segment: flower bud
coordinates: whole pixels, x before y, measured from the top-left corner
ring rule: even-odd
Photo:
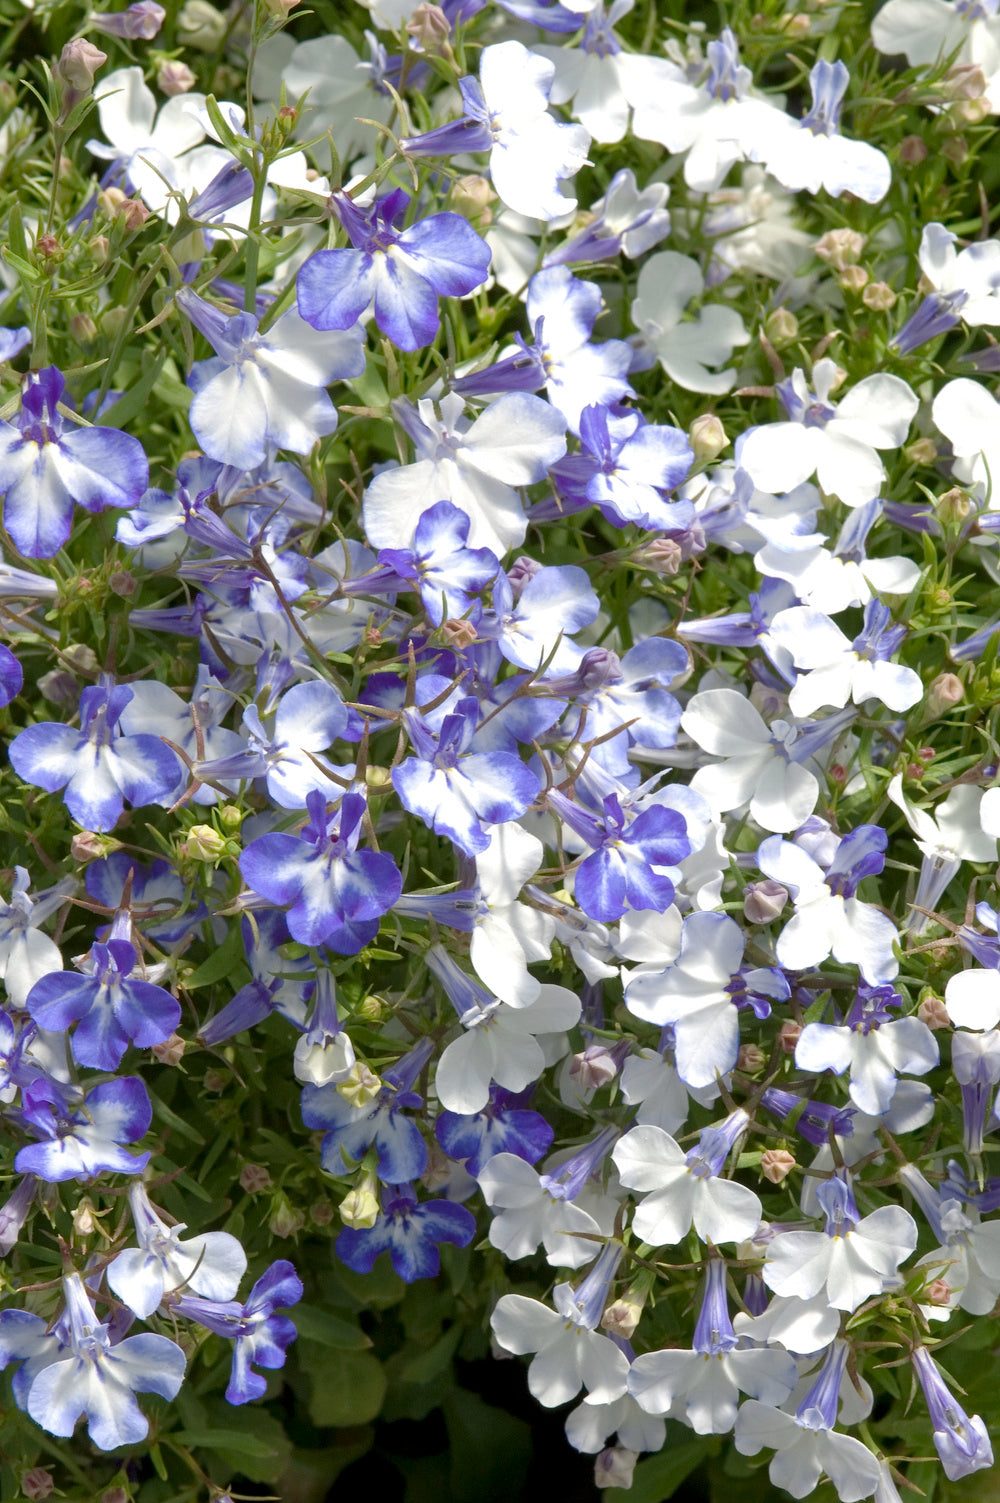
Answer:
[[[388,792],[392,790],[391,770],[378,765],[369,764],[365,770],[365,782],[369,790],[376,795]]]
[[[64,669],[56,669],[48,672],[39,679],[37,686],[47,700],[54,704],[75,705],[79,702],[79,683],[73,675]]]
[[[497,197],[486,177],[476,174],[467,174],[457,179],[451,188],[450,209],[470,219],[481,219],[484,224],[488,224],[492,217],[488,207]]]
[[[82,313],[72,315],[69,325],[69,333],[76,343],[83,346],[93,343],[98,338],[98,326],[91,315]]]
[[[869,274],[865,268],[857,265],[849,265],[842,270],[838,276],[839,285],[846,291],[855,292],[861,292],[867,285],[869,278]]]
[[[954,135],[945,140],[939,148],[939,154],[952,165],[958,167],[964,165],[969,155],[969,147],[965,140],[959,135]]]
[[[74,1230],[79,1236],[89,1236],[97,1229],[98,1223],[95,1215],[93,1202],[85,1195],[77,1202],[72,1215],[72,1219]]]
[[[126,228],[131,234],[137,231],[152,217],[150,211],[140,199],[124,198],[118,206],[118,213],[124,220]]]
[[[290,1238],[301,1229],[305,1220],[303,1213],[293,1208],[284,1194],[279,1194],[274,1200],[268,1226],[273,1235],[280,1238]]]
[[[174,1032],[165,1040],[151,1047],[151,1052],[158,1061],[167,1066],[176,1067],[182,1059],[186,1045],[184,1039],[178,1034]]]
[[[793,41],[798,41],[808,35],[811,28],[811,21],[808,15],[801,13],[793,13],[782,17],[780,22],[782,30],[787,38]]]
[[[839,228],[825,233],[816,243],[814,247],[815,254],[826,261],[835,270],[841,273],[848,265],[857,263],[865,243],[865,237],[858,232],[847,228]]]
[[[964,687],[957,675],[945,671],[934,678],[928,689],[925,707],[924,719],[929,721],[937,718],[964,700]]]
[[[183,844],[183,854],[190,860],[213,862],[222,858],[226,850],[226,839],[211,826],[202,824],[191,827]]]
[[[900,162],[909,165],[918,165],[924,161],[929,154],[929,150],[923,139],[916,135],[908,135],[901,141],[898,149]]]
[[[63,650],[62,657],[67,660],[71,668],[85,676],[96,675],[100,667],[99,662],[92,648],[85,644],[74,644],[69,645]]]
[[[950,1305],[952,1297],[952,1290],[944,1279],[938,1278],[926,1285],[920,1296],[922,1300],[935,1305],[942,1306]]]
[[[420,1183],[433,1193],[443,1189],[450,1183],[454,1170],[454,1164],[435,1141],[428,1145],[428,1156],[427,1165],[420,1177]]]
[[[76,38],[65,44],[52,72],[71,94],[76,95],[74,102],[91,92],[97,72],[107,61],[107,55],[86,39]]]
[[[216,807],[216,816],[227,835],[233,835],[238,833],[241,827],[243,816],[242,811],[236,806],[227,804]]]
[[[917,1011],[917,1017],[931,1030],[938,1031],[951,1027],[951,1021],[942,998],[932,992],[929,988],[925,988],[921,995]]]
[[[802,1029],[801,1025],[793,1020],[785,1020],[779,1029],[777,1037],[782,1052],[790,1055],[794,1054]]]
[[[329,1226],[333,1219],[333,1209],[329,1202],[322,1201],[316,1203],[310,1208],[309,1215],[314,1224],[318,1226]]]
[[[191,90],[197,81],[195,75],[188,65],[178,60],[166,60],[161,65],[158,71],[156,80],[159,90],[168,97],[174,97]]]
[[[225,39],[228,27],[227,18],[206,0],[186,0],[176,22],[178,39],[182,44],[207,52],[213,52],[221,46]]]
[[[765,322],[764,331],[769,342],[776,348],[790,344],[798,338],[799,330],[798,320],[790,310],[784,307],[779,307],[770,313]]]
[[[102,266],[106,264],[109,258],[110,246],[108,238],[104,235],[99,234],[92,237],[88,242],[88,250],[91,258],[96,266]]]
[[[341,1202],[338,1208],[343,1225],[357,1229],[369,1229],[375,1225],[380,1212],[379,1202],[372,1177],[368,1177],[362,1185],[349,1192]]]
[[[744,891],[744,915],[749,922],[757,924],[769,923],[779,916],[788,902],[789,896],[788,890],[775,880],[768,878],[749,884]]]
[[[36,252],[41,259],[50,266],[59,265],[65,258],[65,250],[56,236],[50,233],[46,233],[39,236],[36,243]]]
[[[718,416],[712,413],[704,413],[695,418],[691,424],[688,437],[697,462],[711,463],[728,445],[729,441],[722,423]]]
[[[969,495],[961,488],[956,486],[943,493],[937,500],[936,509],[939,517],[944,524],[962,524],[968,517],[972,509]]]
[[[767,1149],[762,1153],[760,1165],[760,1174],[771,1183],[776,1185],[781,1183],[788,1175],[795,1166],[796,1161],[791,1153],[786,1150],[778,1149]]]
[[[908,462],[915,464],[932,464],[937,457],[937,447],[933,439],[922,437],[904,448],[903,453]]]
[[[71,853],[75,861],[81,864],[97,859],[105,858],[122,847],[121,843],[113,837],[105,834],[99,834],[89,831],[78,831],[71,839]]]
[[[630,1488],[639,1453],[629,1450],[621,1445],[605,1448],[596,1458],[594,1476],[595,1486],[599,1488]]]
[[[356,1061],[346,1080],[336,1083],[336,1089],[347,1103],[356,1108],[370,1104],[378,1095],[383,1086],[380,1079],[363,1061]]]
[[[603,1329],[626,1340],[630,1340],[638,1325],[643,1311],[645,1300],[629,1291],[607,1306],[599,1322]]]
[[[405,27],[406,32],[415,40],[421,49],[434,53],[440,52],[450,36],[450,25],[447,15],[441,7],[435,4],[421,3],[415,9]]]
[[[987,81],[981,65],[975,63],[959,63],[952,66],[941,81],[940,90],[943,98],[957,101],[961,100],[972,101],[981,99],[987,92]]]
[[[249,1194],[255,1194],[272,1186],[272,1178],[268,1170],[263,1166],[253,1163],[248,1163],[242,1167],[239,1177],[239,1182],[244,1191]]]
[[[568,1069],[569,1077],[580,1091],[596,1090],[610,1083],[618,1073],[618,1064],[613,1054],[606,1045],[599,1044],[590,1046],[585,1050],[572,1056]]]
[[[21,1490],[25,1498],[38,1503],[51,1495],[54,1489],[54,1483],[51,1473],[42,1467],[36,1467],[23,1474],[21,1481]]]
[[[478,634],[476,628],[471,621],[458,618],[449,618],[444,621],[440,629],[442,637],[448,645],[459,651],[465,650],[476,642]]]
[[[162,27],[166,14],[165,9],[154,0],[137,0],[123,12],[93,13],[90,19],[90,24],[106,34],[128,40],[151,40],[157,36]]]
[[[219,1094],[226,1089],[228,1077],[220,1071],[210,1069],[205,1072],[203,1080],[204,1089],[213,1094]]]
[[[862,302],[870,311],[881,312],[890,310],[895,304],[897,297],[893,289],[886,282],[878,281],[869,284],[862,293]]]
[[[754,1044],[742,1044],[739,1050],[737,1060],[737,1068],[747,1074],[753,1075],[760,1071],[766,1063],[766,1056],[759,1046]]]
[[[124,1488],[116,1486],[105,1491],[101,1496],[100,1503],[130,1503],[129,1496]],[[185,1354],[188,1356],[193,1356],[193,1350]]]
[[[108,581],[109,587],[115,595],[124,598],[129,598],[134,595],[138,587],[138,583],[134,575],[125,569],[116,569],[109,576]]]

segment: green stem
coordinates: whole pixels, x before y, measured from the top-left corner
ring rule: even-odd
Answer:
[[[261,218],[263,194],[266,183],[267,167],[265,162],[261,161],[255,170],[254,181],[254,188],[247,239],[245,296],[244,307],[247,312],[254,313],[256,305],[257,278],[259,259],[259,227]]]

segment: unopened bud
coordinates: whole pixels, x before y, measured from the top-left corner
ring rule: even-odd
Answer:
[[[218,1094],[225,1090],[227,1083],[227,1076],[221,1072],[210,1068],[205,1074],[203,1080],[204,1089],[213,1094]]]
[[[50,233],[45,233],[38,237],[36,244],[36,250],[38,254],[44,261],[53,265],[60,264],[65,257],[65,251],[61,243],[56,236]]]
[[[476,628],[471,621],[458,618],[449,618],[444,621],[440,629],[442,638],[452,647],[460,652],[474,645],[478,635]]]
[[[764,331],[769,342],[776,348],[790,344],[798,338],[799,330],[798,320],[790,310],[784,307],[779,307],[770,313],[765,322]]]
[[[785,1054],[794,1054],[802,1029],[801,1025],[793,1020],[786,1020],[781,1026],[777,1036],[780,1048]]]
[[[971,101],[981,99],[987,92],[987,79],[981,66],[976,63],[959,63],[952,66],[941,81],[940,87],[942,95],[946,99]]]
[[[870,310],[876,312],[888,311],[894,306],[898,296],[886,282],[878,281],[869,284],[862,293],[862,303]]]
[[[766,1062],[766,1056],[757,1044],[744,1044],[739,1047],[737,1062],[737,1068],[747,1074],[753,1075],[762,1070]]]
[[[97,72],[107,61],[107,55],[86,39],[75,38],[64,45],[59,59],[54,67],[53,72],[59,81],[79,99],[91,92]]]
[[[937,446],[932,438],[922,437],[904,448],[904,456],[909,463],[925,465],[933,463],[937,457]]]
[[[174,1032],[165,1040],[152,1046],[151,1051],[155,1058],[161,1063],[167,1066],[175,1067],[180,1063],[186,1047],[184,1039],[178,1034]]]
[[[938,1031],[951,1027],[951,1021],[942,998],[926,988],[921,997],[917,1011],[918,1018],[931,1030]]]
[[[36,1467],[23,1474],[21,1481],[21,1490],[25,1498],[37,1503],[49,1497],[54,1489],[54,1482],[51,1473],[44,1468]]]
[[[380,1079],[363,1061],[356,1061],[346,1080],[336,1083],[337,1091],[347,1103],[356,1108],[370,1104],[378,1095],[383,1086]]]
[[[865,244],[865,237],[858,232],[847,228],[840,228],[826,232],[816,243],[814,249],[817,256],[826,261],[834,270],[841,272],[849,265],[857,263]]]
[[[959,167],[965,164],[970,154],[970,149],[964,138],[959,135],[953,135],[944,141],[939,148],[940,155],[953,166]]]
[[[89,314],[77,313],[70,318],[69,331],[72,338],[80,345],[89,345],[98,337],[98,327],[94,319]]]
[[[76,1233],[81,1236],[90,1236],[98,1226],[94,1211],[94,1207],[89,1197],[85,1196],[77,1202],[72,1215],[73,1226]]]
[[[197,81],[194,73],[184,62],[177,60],[167,60],[162,63],[157,74],[157,86],[164,95],[172,97],[191,91]]]
[[[216,51],[224,42],[228,28],[227,17],[218,11],[206,0],[187,0],[176,19],[177,37],[181,43],[206,52]]]
[[[129,598],[134,595],[138,586],[135,576],[125,569],[117,569],[111,573],[108,579],[109,588],[117,596],[124,598]]]
[[[157,36],[162,27],[166,14],[165,9],[154,0],[137,0],[122,12],[95,13],[91,15],[90,24],[106,34],[129,40],[151,40]]]
[[[365,770],[365,780],[367,788],[375,795],[391,791],[393,786],[390,769],[376,764],[369,764]]]
[[[226,850],[226,839],[211,826],[201,824],[192,827],[187,833],[184,843],[184,854],[191,860],[211,862],[221,859]]]
[[[963,124],[974,125],[981,123],[991,114],[993,108],[989,98],[984,96],[973,99],[961,101],[953,106],[953,113]]]
[[[52,703],[66,705],[76,705],[79,700],[79,684],[74,675],[63,669],[54,669],[41,676],[37,685],[44,697]]]
[[[918,165],[926,159],[929,153],[929,149],[923,139],[916,135],[908,135],[901,141],[898,149],[899,153],[899,160],[906,165]]]
[[[454,1164],[435,1141],[428,1145],[427,1165],[420,1177],[420,1183],[432,1192],[439,1191],[450,1183],[454,1170]]]
[[[925,719],[929,720],[934,719],[945,713],[964,699],[964,686],[958,676],[952,673],[944,672],[935,677],[929,686],[925,707]]]
[[[122,848],[121,843],[112,836],[88,831],[78,831],[71,839],[71,853],[74,860],[81,864],[97,859],[102,859]]]
[[[369,1022],[380,1023],[386,1015],[387,1005],[383,999],[377,996],[369,995],[358,1005],[355,1015]]]
[[[781,17],[781,28],[787,38],[794,41],[800,40],[810,33],[811,21],[808,15],[801,13],[795,13]]]
[[[356,1229],[371,1229],[378,1219],[380,1208],[374,1189],[369,1185],[365,1185],[348,1193],[341,1202],[338,1208],[343,1225]]]
[[[632,1487],[633,1476],[639,1453],[629,1450],[621,1445],[607,1448],[598,1455],[595,1461],[594,1479],[596,1488],[619,1488],[628,1489]]]
[[[858,265],[849,265],[842,270],[838,276],[839,285],[846,291],[858,293],[867,286],[869,275],[866,269]]]
[[[604,1045],[591,1045],[585,1051],[573,1055],[570,1061],[568,1070],[569,1076],[579,1090],[587,1091],[600,1089],[614,1079],[618,1072],[618,1065],[612,1052]]]
[[[79,644],[73,643],[63,649],[62,656],[73,670],[85,676],[96,675],[99,670],[99,662],[92,648],[85,644]]]
[[[936,510],[941,520],[946,524],[961,524],[967,519],[973,506],[968,495],[961,487],[952,487],[937,499]]]
[[[946,1281],[938,1277],[926,1285],[921,1295],[921,1299],[929,1303],[940,1306],[949,1306],[952,1299],[952,1290]]]
[[[107,308],[101,315],[101,324],[103,332],[110,338],[116,338],[127,325],[130,317],[128,309],[120,306]]]
[[[249,1194],[256,1194],[272,1186],[272,1178],[269,1172],[264,1166],[253,1163],[248,1163],[242,1167],[239,1177],[239,1182],[243,1190]]]
[[[603,1329],[626,1340],[630,1340],[638,1325],[643,1311],[644,1300],[627,1293],[607,1306],[599,1322]]]
[[[697,462],[708,463],[717,457],[730,443],[722,423],[718,416],[712,412],[698,415],[692,422],[689,429],[689,441]]]
[[[761,1154],[760,1171],[761,1175],[771,1183],[777,1185],[784,1181],[795,1166],[796,1162],[794,1156],[786,1150],[778,1149],[767,1149]]]
[[[498,198],[489,181],[479,174],[468,174],[459,178],[452,186],[450,201],[451,209],[469,219],[481,219],[483,223],[489,224],[491,217],[488,205]]]
[[[109,256],[110,248],[110,242],[105,235],[99,234],[92,237],[88,242],[88,251],[95,265],[102,266],[106,264]]]
[[[279,1194],[274,1200],[268,1226],[273,1235],[280,1238],[290,1238],[301,1229],[305,1220],[304,1214],[292,1207],[285,1194]]]
[[[238,833],[241,827],[243,816],[242,812],[237,806],[226,804],[217,807],[216,816],[226,833],[230,835]]]
[[[124,198],[118,208],[118,212],[124,220],[127,230],[131,233],[138,231],[151,217],[150,211],[140,199]]]
[[[435,4],[421,3],[415,9],[405,27],[406,32],[415,40],[421,49],[434,53],[440,52],[450,36],[450,25],[447,15],[441,7]]]
[[[761,924],[770,923],[781,914],[789,899],[789,891],[775,880],[770,878],[749,884],[744,891],[744,916],[750,923]]]
[[[314,1224],[318,1226],[327,1226],[331,1224],[334,1213],[333,1208],[329,1202],[324,1201],[315,1203],[310,1209],[309,1215]]]
[[[683,549],[676,540],[668,538],[655,538],[636,550],[632,558],[634,564],[651,572],[669,576],[677,575],[683,559]]]

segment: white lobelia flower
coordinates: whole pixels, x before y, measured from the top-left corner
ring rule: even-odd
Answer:
[[[790,583],[801,603],[831,616],[853,607],[863,607],[876,595],[908,595],[921,578],[922,567],[903,555],[869,559],[864,551],[868,533],[883,513],[883,502],[878,497],[850,511],[832,550],[824,535],[755,518],[766,545],[756,553],[754,563],[761,574]]]
[[[984,0],[971,4],[963,0],[889,0],[872,20],[871,33],[876,50],[887,55],[903,54],[913,67],[934,64],[956,54],[956,63],[978,65],[987,78],[987,96],[995,110],[998,103],[998,76],[1000,72],[1000,21],[995,0]]]
[[[540,841],[514,822],[492,827],[489,847],[476,858],[479,904],[470,941],[470,960],[480,980],[502,1001],[514,1007],[530,1006],[539,996],[541,985],[527,969],[529,962],[549,960],[556,922],[550,915],[517,900],[521,890],[542,864],[544,849]]]
[[[95,89],[98,116],[106,141],[91,140],[86,144],[94,155],[121,168],[130,191],[137,191],[151,210],[161,213],[169,203],[169,187],[181,185],[185,172],[180,159],[203,140],[205,132],[192,111],[192,104],[204,106],[205,95],[189,93],[167,99],[157,113],[155,97],[145,82],[141,67],[118,68],[101,79]]]
[[[985,386],[968,378],[959,378],[944,385],[933,400],[932,413],[934,423],[951,444],[954,453],[953,472],[963,482],[983,487],[989,511],[1000,511],[1000,405]]]
[[[916,1016],[892,1018],[886,1008],[901,1006],[901,998],[888,986],[876,988],[861,986],[842,1026],[816,1022],[807,1023],[796,1043],[795,1061],[798,1068],[820,1074],[827,1069],[838,1075],[850,1071],[850,1098],[861,1111],[877,1118],[888,1111],[897,1088],[897,1073],[925,1075],[939,1063],[939,1050],[932,1031]]]
[[[895,1283],[900,1264],[915,1251],[918,1233],[914,1218],[900,1206],[883,1206],[862,1219],[847,1179],[836,1176],[822,1184],[815,1194],[827,1219],[824,1231],[788,1231],[774,1237],[768,1247],[761,1277],[775,1293],[809,1299],[825,1290],[831,1307],[851,1312],[864,1302]]]
[[[460,1113],[480,1112],[489,1100],[489,1088],[492,1081],[512,1091],[521,1091],[540,1077],[548,1061],[536,1034],[562,1034],[580,1019],[581,1001],[564,987],[541,984],[537,998],[531,1004],[514,1007],[499,1001],[486,1008],[475,1004],[461,1017],[465,1032],[446,1046],[438,1063],[435,1088],[445,1109]]]
[[[647,97],[656,65],[655,59],[625,52],[612,28],[633,9],[634,0],[613,0],[606,13],[602,0],[595,0],[588,8],[589,12],[582,36],[574,46],[566,45],[559,47],[538,43],[531,50],[549,59],[556,71],[549,99],[552,105],[572,104],[572,114],[598,144],[620,142],[628,127],[631,106]]]
[[[517,1155],[503,1152],[492,1156],[482,1168],[477,1179],[487,1204],[495,1214],[488,1233],[490,1242],[512,1261],[533,1255],[541,1244],[552,1267],[578,1268],[595,1259],[600,1249],[599,1237],[611,1234],[620,1202],[590,1186],[591,1174],[603,1163],[616,1131],[607,1129],[571,1157],[541,1174]]]
[[[920,909],[933,910],[963,861],[988,862],[996,859],[996,837],[985,831],[982,822],[982,809],[986,796],[982,790],[972,785],[958,785],[937,805],[933,814],[927,809],[914,806],[904,797],[902,776],[897,774],[891,781],[887,790],[888,796],[903,812],[916,837],[916,844],[923,858],[912,915],[906,926],[913,933],[921,933],[929,921]]]
[[[293,47],[280,75],[290,103],[309,93],[296,134],[310,140],[324,133],[331,133],[343,162],[354,162],[354,170],[368,170],[368,163],[374,164],[375,131],[371,125],[361,124],[361,118],[387,125],[395,109],[394,97],[381,81],[379,62],[383,49],[371,33],[366,33],[373,61],[364,64],[346,37],[331,34],[299,42]],[[311,150],[321,159],[323,141]],[[353,161],[360,151],[366,152],[362,162]]]
[[[528,1387],[534,1397],[545,1407],[556,1407],[572,1399],[584,1387],[587,1401],[606,1404],[624,1396],[629,1365],[627,1357],[610,1338],[594,1330],[602,1310],[581,1312],[572,1286],[560,1283],[553,1292],[554,1312],[538,1301],[517,1294],[502,1295],[491,1317],[492,1332],[500,1346],[518,1355],[537,1353],[528,1369]],[[591,1325],[585,1323],[593,1314]]]
[[[143,1186],[137,1183],[130,1186],[129,1199],[139,1247],[121,1252],[110,1264],[107,1271],[109,1286],[139,1318],[148,1319],[161,1303],[164,1293],[183,1287],[192,1293],[213,1300],[227,1301],[235,1297],[247,1265],[245,1250],[236,1238],[226,1232],[209,1232],[181,1241],[184,1223],[169,1227],[153,1207]]]
[[[992,787],[984,792],[979,810],[981,827],[984,833],[995,841],[1000,839],[1000,787]]]
[[[714,303],[703,306],[695,318],[684,321],[684,312],[690,302],[701,297],[705,285],[702,271],[694,260],[671,250],[653,254],[641,268],[631,315],[644,344],[651,351],[671,379],[689,391],[722,394],[732,389],[738,374],[733,370],[719,370],[731,357],[735,348],[749,343],[749,335],[742,320],[734,309]]]
[[[874,598],[865,607],[863,630],[852,641],[824,613],[803,605],[776,613],[770,628],[771,640],[789,653],[800,674],[788,696],[789,707],[795,716],[806,717],[824,705],[841,709],[852,701],[857,705],[874,698],[898,713],[907,710],[920,701],[924,689],[919,675],[912,669],[889,661],[907,633],[903,626],[892,624],[890,610]]]
[[[804,372],[798,368],[775,388],[787,412],[788,421],[751,428],[738,446],[737,459],[760,489],[775,494],[786,493],[815,474],[823,491],[837,496],[848,506],[857,506],[876,497],[886,476],[877,449],[898,449],[904,442],[920,402],[906,383],[896,377],[880,373],[861,380],[838,404],[829,400],[841,374],[834,361],[825,357],[814,364],[811,390]]]
[[[564,417],[548,403],[528,393],[507,393],[490,403],[472,422],[464,417],[465,402],[454,393],[442,397],[437,410],[429,399],[420,400],[415,410],[408,404],[397,405],[396,416],[414,441],[418,459],[413,464],[384,470],[372,480],[364,496],[364,525],[369,540],[374,547],[395,547],[403,537],[410,539],[424,510],[444,498],[471,517],[468,548],[488,547],[500,558],[524,540],[528,521],[517,490],[542,479],[550,465],[566,453]]]
[[[0,977],[10,1006],[21,1010],[33,985],[44,976],[65,969],[59,945],[37,927],[65,901],[67,884],[62,883],[39,897],[29,896],[30,877],[26,867],[15,866],[10,902],[0,899]]]
[[[679,1243],[693,1225],[699,1238],[718,1244],[744,1240],[755,1231],[761,1216],[760,1200],[749,1188],[718,1176],[730,1151],[749,1123],[745,1113],[737,1109],[720,1126],[702,1129],[699,1145],[686,1154],[671,1136],[655,1126],[634,1127],[618,1143],[612,1153],[623,1185],[635,1190],[648,1192],[638,1204],[632,1221],[637,1236],[655,1247]]]
[[[944,1001],[949,1018],[955,1026],[979,1032],[995,1028],[1000,1022],[1000,970],[974,967],[951,976],[946,986]]]
[[[847,192],[871,204],[881,201],[891,185],[891,167],[884,153],[863,141],[850,140],[839,134],[839,119],[850,72],[843,62],[820,59],[809,73],[814,105],[799,122],[783,117],[756,155],[762,156],[774,177],[789,191],[807,190],[815,195],[822,188],[835,197]]]

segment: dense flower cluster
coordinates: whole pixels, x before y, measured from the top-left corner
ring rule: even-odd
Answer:
[[[6,883],[0,903],[0,1098],[5,1178],[0,1358],[25,1425],[139,1456],[151,1424],[136,1394],[176,1400],[183,1430],[157,1415],[153,1440],[222,1497],[195,1453],[232,1451],[214,1392],[236,1407],[265,1396],[293,1341],[362,1353],[366,1279],[450,1280],[457,1334],[529,1358],[527,1384],[542,1407],[569,1405],[568,1443],[597,1457],[598,1485],[629,1486],[638,1456],[691,1434],[731,1438],[731,1464],[801,1499],[826,1475],[843,1503],[893,1503],[932,1445],[951,1481],[993,1465],[986,1421],[961,1407],[950,1372],[1000,1298],[1000,1175],[993,1174],[1000,1072],[998,641],[984,598],[996,582],[1000,256],[968,167],[1000,106],[1000,23],[991,4],[887,0],[851,77],[859,23],[850,6],[666,28],[630,0],[363,4],[336,34],[318,12],[299,36],[293,2],[165,10],[147,1],[88,19],[109,52],[72,36],[50,76],[50,200],[8,205],[2,357],[0,659]],[[313,1232],[347,1282],[339,1304],[308,1257],[274,1257],[268,1243],[303,1234],[309,1195]],[[0,129],[0,152],[27,184],[43,128],[19,105]]]

